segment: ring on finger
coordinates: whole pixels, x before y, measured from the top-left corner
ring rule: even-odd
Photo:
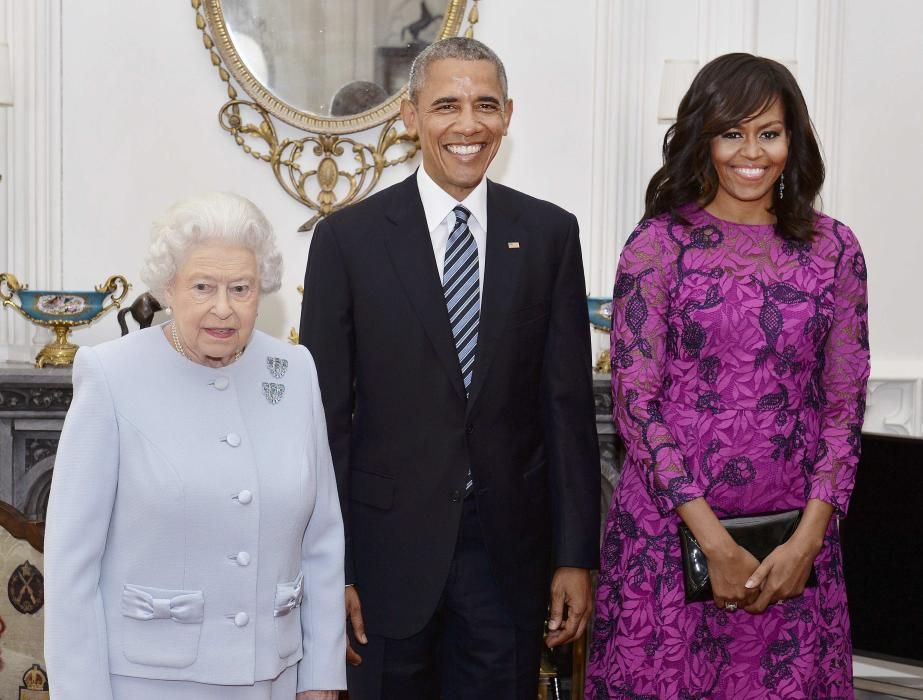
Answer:
[[[727,601],[724,606],[724,609],[729,612],[733,612],[737,610],[738,606],[736,602],[731,601]]]

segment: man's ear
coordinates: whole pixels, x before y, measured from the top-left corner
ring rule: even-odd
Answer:
[[[509,98],[506,102],[504,112],[504,130],[503,135],[506,136],[507,135],[510,122],[513,112],[513,100]]]
[[[400,107],[400,114],[406,130],[411,137],[417,137],[417,117],[416,106],[408,99],[402,99]]]

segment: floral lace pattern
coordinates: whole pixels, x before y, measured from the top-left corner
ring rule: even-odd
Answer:
[[[757,616],[718,610],[711,602],[685,605],[675,507],[702,496],[720,517],[798,508],[814,497],[831,503],[839,516],[846,513],[855,477],[869,363],[865,264],[858,242],[846,225],[820,214],[812,242],[783,241],[770,226],[743,226],[719,220],[694,205],[682,211],[690,226],[665,216],[643,222],[627,240],[615,279],[611,346],[615,424],[627,447],[627,459],[607,517],[586,688],[587,699],[852,698],[851,647],[838,529],[834,518],[815,564],[820,585]]]

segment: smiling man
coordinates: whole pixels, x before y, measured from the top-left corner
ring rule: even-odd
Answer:
[[[484,178],[509,126],[513,108],[502,63],[490,49],[473,39],[451,38],[431,45],[416,58],[401,113],[408,132],[419,137],[424,163],[412,177],[324,220],[316,230],[308,259],[300,338],[313,354],[318,370],[347,535],[346,613],[351,627],[348,674],[351,700],[535,699],[543,625],[548,616],[548,645],[560,645],[583,634],[590,607],[590,569],[598,566],[599,466],[591,382],[589,330],[577,223],[572,214]]]

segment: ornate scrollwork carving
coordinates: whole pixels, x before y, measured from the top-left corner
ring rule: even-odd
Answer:
[[[70,387],[5,387],[0,390],[0,411],[27,410],[42,410],[63,412],[69,408],[73,393]]]
[[[56,455],[58,440],[53,438],[27,438],[25,441],[25,458],[24,469],[27,471],[45,458]]]
[[[269,163],[277,180],[287,194],[317,213],[300,227],[298,231],[310,231],[320,219],[363,198],[372,192],[385,168],[404,162],[414,157],[418,150],[418,142],[406,133],[397,130],[398,117],[393,117],[384,124],[375,145],[365,144],[347,136],[331,134],[312,134],[299,138],[280,138],[269,113],[257,104],[242,99],[231,99],[219,110],[219,123],[234,139],[236,144],[248,155]],[[339,161],[348,151],[352,153],[354,164],[350,169]],[[248,122],[242,115],[247,109],[255,113],[256,123]],[[398,145],[407,149],[394,157],[389,157],[388,152]],[[317,160],[309,164],[301,158],[309,153]],[[337,193],[344,185],[345,193]]]

